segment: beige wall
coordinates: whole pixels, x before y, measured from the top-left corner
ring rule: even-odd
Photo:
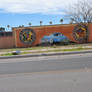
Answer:
[[[14,47],[14,43],[13,36],[8,36],[6,37],[5,35],[4,37],[0,37],[0,48],[13,48]]]

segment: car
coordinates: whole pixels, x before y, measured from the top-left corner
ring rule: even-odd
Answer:
[[[50,43],[50,44],[63,42],[69,42],[69,39],[65,36],[62,34],[58,32],[56,32],[48,36],[44,36],[41,40],[41,43]]]

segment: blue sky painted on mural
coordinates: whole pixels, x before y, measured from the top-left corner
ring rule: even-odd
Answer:
[[[65,15],[64,13],[66,9],[68,9],[67,7],[68,5],[73,3],[74,2],[78,0],[0,0],[0,27],[3,26],[1,27],[5,27],[9,24],[12,27],[18,27],[16,26],[23,25],[28,26],[28,23],[31,22],[33,26],[36,26],[40,24],[40,21],[43,21],[43,25],[48,25],[50,20],[51,21],[52,21],[53,24],[60,24],[60,19],[63,18],[64,20],[63,24],[64,23],[68,23],[68,19],[67,19],[63,16]]]

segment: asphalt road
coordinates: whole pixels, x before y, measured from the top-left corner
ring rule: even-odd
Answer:
[[[92,54],[83,54],[79,55],[67,55],[59,56],[35,57],[27,58],[5,59],[0,59],[0,92],[92,92]]]
[[[92,55],[90,54],[83,54],[79,55],[71,55],[67,56],[69,55],[58,56],[54,56],[40,57],[22,58],[18,59],[20,58],[12,59],[0,59],[0,74],[9,74],[24,73],[39,72],[51,71],[70,70],[79,69],[92,68]]]

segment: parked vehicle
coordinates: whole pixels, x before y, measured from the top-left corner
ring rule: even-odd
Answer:
[[[69,39],[65,36],[62,34],[58,32],[56,32],[48,36],[44,36],[41,40],[41,43],[50,43],[51,44],[55,43],[66,42],[64,43],[69,42]]]

